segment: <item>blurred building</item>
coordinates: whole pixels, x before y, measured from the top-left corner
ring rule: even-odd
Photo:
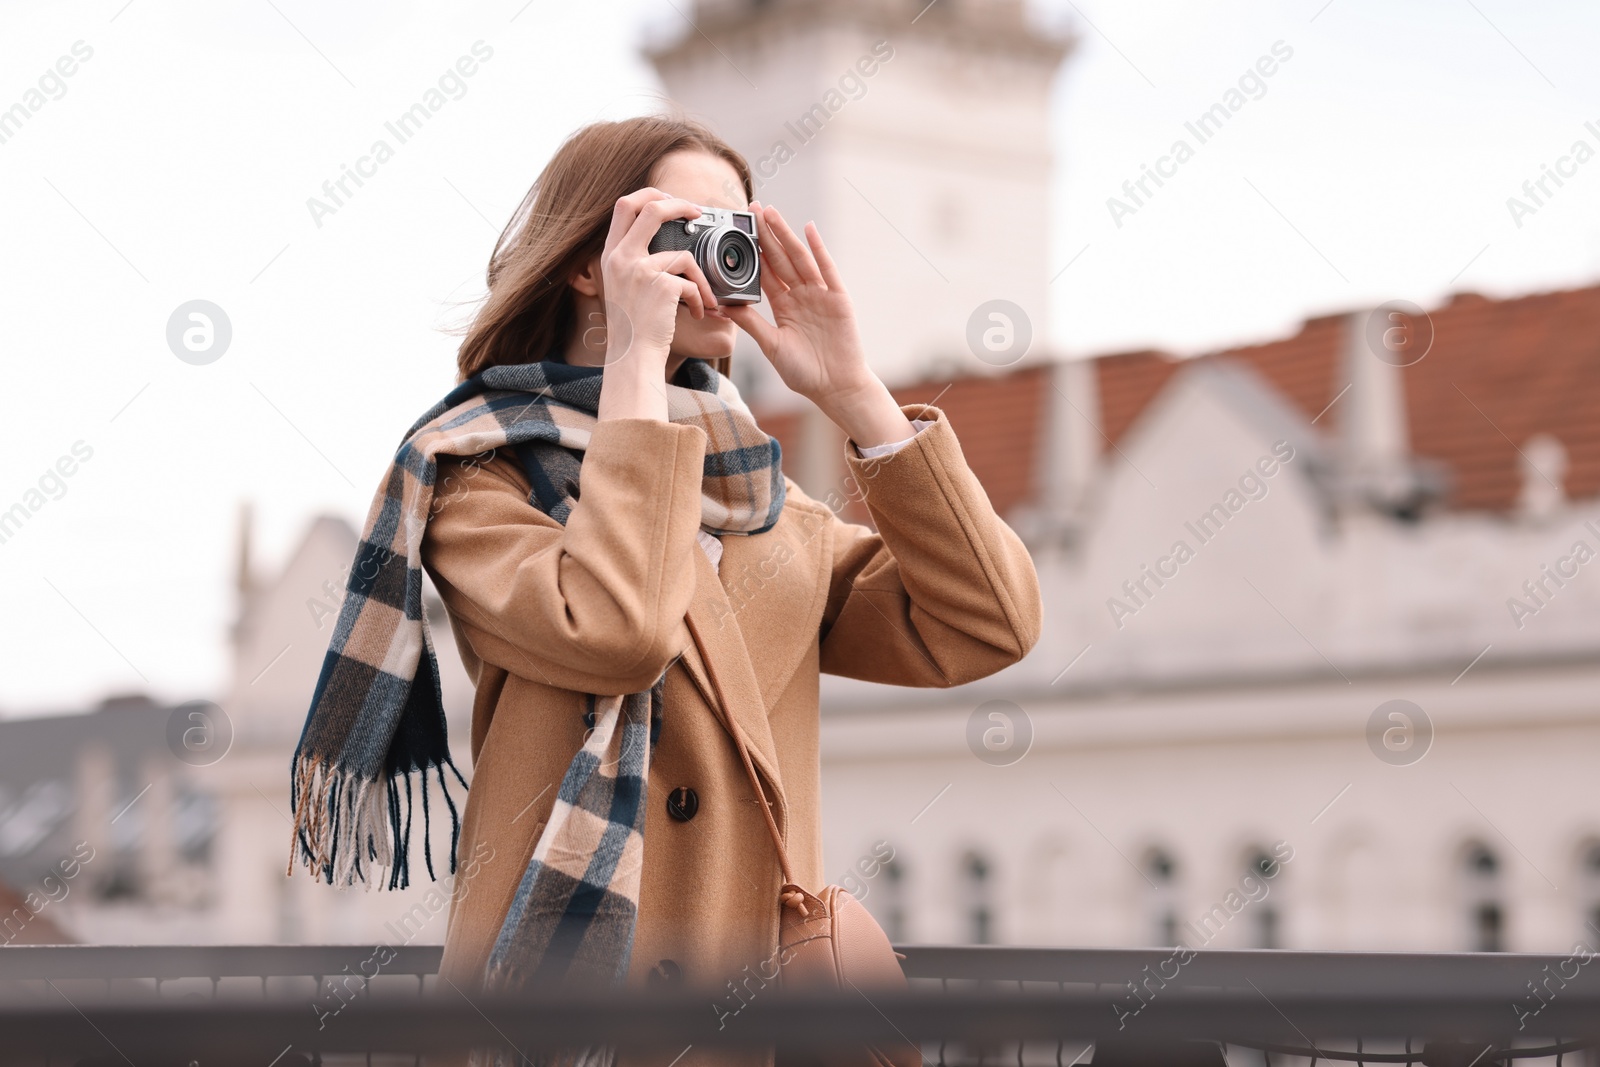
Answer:
[[[939,402],[993,501],[1031,544],[1046,597],[1046,635],[1024,663],[982,682],[948,691],[902,690],[824,679],[824,803],[830,876],[858,889],[900,939],[1107,945],[1170,943],[1339,948],[1553,950],[1600,935],[1600,805],[1589,786],[1600,737],[1600,485],[1600,288],[1496,302],[1467,294],[1421,315],[1364,312],[1310,320],[1295,337],[1183,361],[1148,352],[1028,365],[901,387],[904,402]],[[439,941],[445,928],[444,893],[423,879],[407,893],[335,892],[300,873],[287,879],[287,768],[356,542],[348,524],[318,519],[277,576],[260,578],[242,542],[234,679],[222,702],[170,708],[122,697],[84,714],[0,722],[0,879],[42,901],[34,924],[13,919],[4,938],[40,937],[48,920],[84,941]],[[438,641],[453,739],[465,744],[470,691],[450,640]],[[806,448],[793,413],[765,418],[790,456]],[[842,481],[809,491],[851,512],[865,487]],[[1372,351],[1371,322],[1402,330],[1403,345]],[[441,637],[448,625],[430,597],[430,624]]]
[[[700,0],[689,27],[647,48],[673,101],[709,122],[750,159],[759,198],[819,224],[861,310],[866,351],[900,397],[946,409],[993,501],[1033,546],[1048,604],[1047,634],[1028,661],[983,684],[931,695],[825,679],[825,820],[832,873],[858,883],[896,935],[914,940],[1331,947],[1567,949],[1580,936],[1600,945],[1600,808],[1586,784],[1600,744],[1600,580],[1585,573],[1600,544],[1600,437],[1600,290],[1495,302],[1464,294],[1432,312],[1391,306],[1313,319],[1293,338],[1186,361],[1146,352],[1067,362],[1044,348],[1047,326],[1050,86],[1073,41],[1036,24],[1021,1]],[[751,347],[737,353],[735,377],[783,444],[786,470],[814,496],[861,520],[863,487],[845,478],[839,432],[784,390]],[[879,840],[894,847],[894,863],[874,863]]]
[[[211,853],[217,821],[216,797],[181,772],[165,743],[170,710],[141,697],[108,698],[90,713],[0,721],[0,880],[6,887],[0,921],[0,943],[43,943],[67,938],[86,941],[185,940],[195,912],[213,903],[216,887]]]
[[[841,877],[881,839],[894,847],[895,869],[868,881],[868,900],[910,940],[1116,945],[1171,944],[1323,948],[1563,950],[1600,943],[1600,805],[1589,783],[1600,748],[1600,384],[1600,288],[1495,301],[1464,293],[1434,310],[1383,308],[1309,320],[1295,337],[1183,361],[1143,352],[931,381],[898,391],[905,402],[938,400],[996,505],[1031,542],[1048,610],[1045,636],[1026,661],[989,680],[946,692],[900,691],[824,679],[824,794],[830,863]],[[814,486],[813,493],[846,505],[872,485]]]
[[[829,875],[863,895],[896,938],[922,942],[1562,950],[1600,938],[1600,806],[1590,785],[1600,739],[1600,288],[1498,301],[1462,294],[1436,309],[1386,307],[1312,319],[1293,337],[1181,361],[1151,351],[1068,361],[1046,351],[1049,84],[1072,42],[1029,23],[1017,0],[703,0],[690,30],[648,48],[671,96],[712,123],[751,159],[760,197],[821,226],[861,308],[869,351],[902,400],[940,405],[994,502],[1032,547],[1045,594],[1046,633],[1028,659],[994,678],[949,691],[894,690],[825,678],[823,802]],[[446,890],[424,879],[406,893],[336,892],[300,873],[288,879],[288,767],[357,541],[346,522],[318,519],[277,575],[263,575],[241,537],[233,679],[215,703],[168,708],[127,697],[82,714],[0,722],[0,877],[22,900],[0,940],[307,942],[443,940]],[[803,488],[857,520],[870,487],[845,480],[838,432],[774,382],[758,352],[740,349],[735,372]],[[465,772],[469,688],[436,600],[428,600],[458,761]],[[1012,328],[999,352],[968,331],[1004,299]]]
[[[342,518],[315,519],[279,573],[267,578],[251,560],[248,511],[241,525],[237,579],[238,615],[232,634],[233,677],[219,703],[195,701],[169,708],[140,697],[115,698],[90,712],[0,721],[0,876],[22,902],[0,916],[0,944],[62,938],[95,943],[443,942],[450,886],[430,883],[419,859],[408,891],[335,891],[298,869],[289,877],[289,766],[342,597],[358,534]],[[466,769],[471,689],[451,639],[437,643],[442,685],[458,764]],[[431,592],[425,598],[430,624],[441,638],[449,634],[441,603]],[[433,826],[434,856],[448,854],[448,817]]]

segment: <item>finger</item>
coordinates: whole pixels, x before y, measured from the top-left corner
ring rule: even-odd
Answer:
[[[722,309],[722,313],[753,338],[763,353],[770,358],[777,348],[777,330],[756,309],[754,305],[725,305]]]
[[[773,274],[782,282],[786,289],[800,284],[800,279],[769,222],[766,217],[767,213],[776,210],[769,207],[762,207],[756,214],[760,247],[764,263],[771,265]]]
[[[770,208],[772,229],[792,266],[801,281],[821,285],[825,284],[810,250],[783,218],[776,208]]]
[[[785,294],[789,291],[790,287],[778,274],[773,264],[767,255],[767,249],[763,248],[763,253],[758,266],[758,286],[763,298]],[[765,209],[758,200],[752,200],[749,207],[756,217],[758,243],[765,232],[765,224],[762,216]],[[776,242],[769,236],[766,240],[767,247],[773,246]]]
[[[644,262],[666,274],[683,277],[694,283],[701,293],[703,305],[708,307],[717,305],[717,300],[707,278],[691,253],[685,250],[673,252],[657,252],[646,257]]]
[[[776,272],[769,267],[768,263],[764,260],[761,265],[759,275],[759,286],[763,297],[780,296],[786,295],[790,290],[790,286],[777,276]]]
[[[844,286],[835,262],[826,248],[820,235],[820,231],[814,222],[808,222],[805,231],[808,242],[813,253],[823,281],[829,290],[843,291]]]
[[[614,249],[631,227],[644,205],[653,200],[667,199],[669,195],[651,186],[636,191],[618,199],[614,206],[612,218],[605,244],[606,249]]]
[[[706,307],[699,288],[692,282],[676,275],[663,273],[659,276],[678,289],[678,301],[686,305],[692,318],[699,319],[705,317]]]
[[[648,246],[663,223],[671,219],[685,219],[698,217],[700,213],[699,207],[686,199],[666,197],[649,201],[641,208],[627,232],[618,243],[617,251],[628,257],[649,255]]]
[[[663,193],[640,204],[624,233],[619,236],[615,249],[629,258],[648,255],[648,245],[667,219],[696,217],[700,211],[697,206],[686,200],[669,196]]]

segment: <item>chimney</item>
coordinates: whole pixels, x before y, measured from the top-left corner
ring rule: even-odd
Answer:
[[[1101,420],[1096,361],[1092,359],[1061,359],[1045,369],[1047,390],[1045,423],[1033,514],[1026,522],[1034,541],[1041,544],[1072,544],[1082,527],[1102,447]]]
[[[1557,438],[1547,433],[1537,433],[1528,439],[1520,450],[1520,466],[1521,481],[1517,507],[1520,517],[1531,522],[1543,522],[1559,515],[1567,502],[1564,481],[1568,466],[1568,452]]]
[[[153,903],[170,904],[181,889],[182,872],[177,869],[178,856],[174,838],[173,818],[176,810],[173,779],[170,768],[171,757],[162,749],[159,757],[147,753],[140,768],[148,790],[139,800],[142,809],[141,833],[133,863],[138,872],[137,881]]]
[[[1337,424],[1341,495],[1346,506],[1372,509],[1401,518],[1415,519],[1425,504],[1439,493],[1439,487],[1417,467],[1410,453],[1404,379],[1405,370],[1425,356],[1432,341],[1432,322],[1420,308],[1396,302],[1368,311],[1350,313],[1346,318],[1344,347],[1336,390],[1344,390]]]
[[[85,883],[94,887],[96,896],[112,884],[117,866],[112,830],[112,820],[117,816],[116,803],[119,781],[116,760],[110,748],[103,741],[95,740],[80,749],[76,758],[74,790],[78,799],[74,818],[74,835],[77,842],[84,842],[93,850],[89,878]]]

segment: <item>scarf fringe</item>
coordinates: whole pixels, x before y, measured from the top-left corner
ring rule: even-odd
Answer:
[[[429,773],[433,771],[451,817],[450,875],[457,871],[456,853],[460,832],[460,816],[443,769],[447,766],[464,790],[468,784],[449,758],[417,770],[396,771],[382,778],[359,777],[324,761],[301,756],[294,763],[291,796],[294,826],[288,871],[291,875],[297,861],[326,883],[344,888],[360,883],[366,888],[406,889],[410,884],[411,833],[414,802],[412,776],[418,774],[423,812],[422,831],[429,879],[438,880],[432,863],[430,839]],[[387,879],[378,876],[386,868]]]

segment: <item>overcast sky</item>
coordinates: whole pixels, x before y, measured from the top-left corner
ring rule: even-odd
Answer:
[[[40,105],[0,146],[5,226],[0,281],[5,330],[0,506],[44,502],[0,549],[0,714],[70,709],[114,691],[144,690],[173,701],[217,694],[226,676],[235,509],[253,500],[262,564],[276,565],[319,511],[359,520],[401,431],[451,384],[456,324],[481,292],[482,267],[499,227],[561,137],[586,121],[647,111],[660,87],[636,50],[643,31],[682,28],[688,0],[450,4],[244,0],[229,4],[122,0],[65,5],[11,0],[0,9],[0,107]],[[1583,141],[1600,149],[1600,10],[1576,3],[1515,4],[1509,0],[1125,2],[1049,0],[1036,16],[1075,28],[1083,40],[1055,85],[1056,182],[1049,210],[1052,264],[1072,266],[1054,286],[1050,343],[1073,356],[1155,345],[1186,353],[1292,331],[1304,316],[1405,298],[1429,307],[1457,289],[1504,295],[1589,284],[1600,276],[1600,158],[1577,165],[1535,212],[1514,220],[1506,201]],[[318,227],[305,204],[478,42],[489,51],[438,114]],[[1291,51],[1219,136],[1201,146],[1137,212],[1114,220],[1106,202],[1186,134],[1182,125],[1219,100],[1279,41]],[[227,351],[205,366],[182,362],[167,345],[168,318],[193,299],[222,307],[233,329]]]

